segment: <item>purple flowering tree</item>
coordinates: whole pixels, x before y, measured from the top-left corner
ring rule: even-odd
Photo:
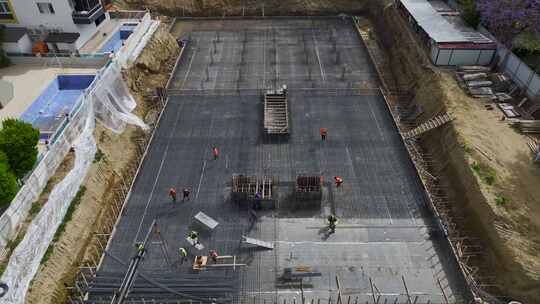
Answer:
[[[510,49],[512,48],[512,42],[515,37],[524,31],[532,31],[540,36],[540,0],[477,0],[477,7],[481,15],[481,22],[496,36],[498,40]]]

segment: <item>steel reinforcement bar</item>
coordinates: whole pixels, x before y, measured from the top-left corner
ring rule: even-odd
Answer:
[[[442,232],[444,232],[446,239],[459,268],[474,298],[480,298],[481,291],[479,285],[466,265],[460,257],[461,249],[456,244],[460,241],[452,241],[449,231],[450,229],[445,216],[443,216],[436,206],[434,196],[431,192],[429,186],[424,178],[422,173],[430,175],[427,169],[423,165],[422,156],[418,153],[416,148],[411,145],[415,144],[408,142],[401,131],[401,127],[400,122],[393,110],[394,97],[391,90],[387,88],[387,84],[383,76],[381,64],[376,58],[373,49],[369,47],[365,40],[365,38],[362,34],[359,27],[357,18],[353,17],[354,24],[361,41],[364,45],[377,73],[382,85],[380,91],[385,101],[385,103],[397,129],[399,130],[400,136],[407,150],[410,159],[414,167],[428,198],[429,206],[433,213]]]
[[[112,238],[116,232],[116,228],[125,207],[129,199],[147,153],[167,105],[169,99],[167,93],[165,96],[161,96],[162,108],[152,130],[150,137],[144,138],[139,144],[139,149],[141,153],[138,156],[138,164],[135,170],[126,179],[122,178],[122,183],[119,188],[115,190],[116,194],[115,198],[110,207],[112,216],[105,220],[105,225],[100,232],[95,233],[90,245],[89,250],[94,249],[89,256],[99,256],[99,260],[92,258],[85,263],[81,262],[79,269],[75,277],[74,286],[66,287],[71,298],[69,303],[86,303],[84,301],[89,284],[92,280],[100,266],[110,245]],[[185,46],[180,51],[168,79],[165,90],[170,86],[175,74],[182,56]]]

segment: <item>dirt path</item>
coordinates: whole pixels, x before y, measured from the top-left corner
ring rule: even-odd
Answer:
[[[67,224],[64,232],[56,243],[48,260],[41,266],[32,283],[27,296],[27,303],[65,303],[68,295],[65,286],[72,286],[78,267],[94,252],[89,250],[89,245],[94,234],[103,231],[102,227],[110,223],[106,211],[115,198],[114,189],[118,187],[122,182],[121,178],[128,169],[134,165],[138,143],[142,136],[149,136],[134,126],[128,126],[122,134],[115,134],[98,124],[94,133],[98,148],[101,152],[90,168],[83,184],[86,188],[86,192],[82,197],[81,201],[72,218]],[[162,26],[156,33],[145,48],[133,68],[125,72],[125,78],[138,104],[135,113],[142,117],[152,117],[151,121],[145,121],[153,124],[156,114],[149,114],[153,111],[152,102],[143,97],[154,90],[158,86],[164,87],[179,51],[175,41]]]

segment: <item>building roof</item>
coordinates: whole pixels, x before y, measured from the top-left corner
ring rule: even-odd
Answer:
[[[438,43],[453,42],[470,42],[470,40],[466,37],[453,25],[436,11],[430,3],[426,0],[400,0],[400,1],[417,22],[429,36],[433,40]]]
[[[80,34],[76,33],[63,32],[61,33],[49,33],[45,39],[44,42],[51,43],[73,43],[79,38]]]
[[[2,41],[6,43],[15,43],[19,41],[27,32],[27,28],[17,27],[3,27],[3,30]]]

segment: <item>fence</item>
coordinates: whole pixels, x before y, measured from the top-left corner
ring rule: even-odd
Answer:
[[[111,19],[142,19],[148,13],[147,11],[129,10],[119,10],[117,11],[111,11],[110,10],[109,15]]]
[[[83,96],[81,96],[70,114],[71,119],[65,120],[61,126],[63,132],[56,132],[54,141],[49,144],[47,153],[41,159],[37,165],[28,176],[24,184],[20,189],[8,208],[0,218],[0,248],[4,248],[9,240],[13,238],[19,225],[26,217],[31,207],[32,202],[36,201],[50,178],[54,173],[63,160],[82,127],[84,120],[80,119],[78,115],[81,105]],[[95,79],[89,88],[95,86]]]
[[[5,248],[7,242],[14,237],[17,228],[27,215],[30,209],[31,205],[39,196],[51,175],[55,172],[69,150],[74,139],[73,130],[80,130],[79,121],[75,120],[75,116],[81,107],[83,99],[87,92],[78,99],[70,114],[71,121],[65,121],[55,133],[54,138],[49,146],[49,150],[41,159],[34,169],[29,175],[25,182],[8,208],[0,218],[0,248]],[[148,40],[141,41],[142,36],[146,34],[153,35],[153,31],[149,32],[150,27],[157,27],[150,18],[149,13],[145,17],[146,22],[138,26],[128,40],[132,42],[121,49],[116,56],[123,59],[123,63],[129,58],[136,58]],[[39,60],[42,65],[44,59],[58,60],[67,59],[72,59],[87,60],[93,57],[84,56],[80,57],[19,57]],[[97,76],[86,92],[91,91],[99,77]],[[100,59],[105,59],[105,61],[101,66],[105,65],[109,59],[108,57],[96,57]],[[140,39],[137,41],[133,41],[132,36]]]
[[[73,55],[75,56],[61,54],[61,55],[50,54],[39,56],[32,54],[8,54],[8,57],[12,63],[16,64],[45,65],[55,67],[87,68],[100,68],[104,66],[109,59],[108,54],[77,55]]]
[[[156,31],[160,23],[161,22],[151,19],[150,13],[146,13],[137,26],[133,32],[126,41],[115,56],[115,59],[124,67],[135,61],[135,60],[142,51],[142,50],[155,31]]]
[[[138,176],[138,174],[150,146],[150,142],[153,140],[155,132],[164,112],[168,100],[168,96],[161,96],[159,105],[160,107],[159,115],[151,125],[153,129],[150,135],[139,140],[136,152],[136,159],[133,164],[122,177],[123,181],[119,187],[113,190],[114,196],[108,209],[104,211],[111,216],[105,220],[105,225],[99,228],[94,235],[88,248],[89,258],[83,263],[81,260],[79,270],[75,277],[74,287],[67,287],[70,297],[69,303],[84,303],[84,297],[86,294],[88,282],[95,276],[105,256],[105,251],[109,246],[125,206],[131,194],[132,188]],[[181,49],[174,66],[171,72],[165,88],[167,90],[171,84],[179,64],[184,49]]]
[[[530,97],[540,97],[540,76],[525,63],[513,53],[508,54],[508,50],[500,44],[497,50],[497,64],[500,70],[509,75],[513,81],[521,87],[526,89],[527,93]],[[540,66],[536,68],[540,71]]]
[[[94,119],[98,120],[107,127],[115,132],[122,132],[126,123],[144,126],[142,120],[131,114],[136,104],[122,80],[121,67],[126,67],[129,59],[134,61],[159,24],[159,21],[152,21],[148,13],[146,23],[140,23],[133,33],[139,40],[133,41],[118,52],[112,62],[100,70],[91,84],[77,102],[61,130],[57,132],[56,139],[49,146],[49,150],[39,162],[29,176],[6,211],[0,218],[0,247],[4,253],[7,242],[15,237],[17,228],[27,216],[33,203],[39,196],[50,178],[55,172],[72,146],[78,146],[75,166],[68,174],[52,191],[47,202],[30,225],[23,239],[13,252],[2,278],[11,287],[5,299],[0,299],[0,303],[22,303],[30,281],[37,270],[41,259],[62,219],[72,199],[84,178],[95,149],[92,134]]]

